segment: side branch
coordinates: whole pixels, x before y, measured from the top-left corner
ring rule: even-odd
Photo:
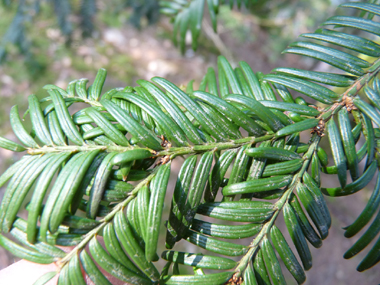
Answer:
[[[276,209],[269,221],[267,221],[261,230],[249,246],[250,248],[243,258],[240,261],[235,269],[234,279],[238,279],[242,274],[250,261],[257,250],[260,243],[265,236],[268,235],[277,218],[279,214],[282,210],[286,203],[288,203],[290,197],[297,185],[300,181],[305,171],[307,170],[314,152],[316,150],[321,139],[321,137],[316,134],[314,134],[311,140],[311,143],[308,150],[303,157],[304,161],[302,167],[294,176],[292,182],[288,188],[281,197],[275,204]]]
[[[123,210],[129,203],[132,200],[136,197],[140,189],[142,188],[152,180],[156,174],[159,168],[155,168],[154,172],[151,174],[137,185],[132,192],[129,193],[129,197],[124,200],[116,205],[110,213],[106,215],[103,219],[100,220],[100,224],[95,228],[86,234],[86,235],[80,243],[63,258],[57,262],[61,268],[79,251],[86,247],[89,241],[105,227],[108,223],[112,221],[114,217],[118,212]]]

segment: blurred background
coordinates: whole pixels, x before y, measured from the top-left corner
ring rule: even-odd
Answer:
[[[239,11],[222,6],[218,18],[218,35],[214,34],[206,11],[204,26],[196,53],[191,48],[191,37],[187,39],[187,48],[183,55],[172,43],[172,25],[168,17],[159,14],[156,1],[99,0],[47,1],[2,1],[0,9],[0,135],[16,141],[9,124],[9,109],[17,103],[21,112],[27,108],[27,96],[34,93],[42,99],[46,94],[42,87],[47,84],[54,84],[64,89],[71,80],[85,77],[92,81],[98,68],[107,68],[108,74],[104,91],[117,87],[134,86],[137,79],[149,79],[154,76],[164,77],[178,85],[185,85],[195,79],[194,87],[198,86],[208,67],[216,67],[217,56],[223,53],[233,64],[241,60],[248,62],[254,71],[270,72],[273,68],[282,66],[324,71],[329,70],[327,65],[293,55],[281,55],[281,51],[302,33],[314,31],[322,21],[336,13],[336,8],[343,0],[284,0],[260,1],[248,8],[244,7]],[[344,260],[342,256],[357,238],[345,239],[341,228],[352,223],[365,206],[371,193],[366,189],[353,196],[333,200],[327,199],[333,219],[330,234],[321,249],[311,248],[313,255],[313,267],[307,275],[307,284],[380,284],[380,265],[360,274],[355,269],[364,254],[352,260]],[[4,172],[13,162],[19,159],[18,155],[0,148],[0,173]],[[0,270],[16,260],[11,254],[0,248]],[[336,183],[326,176],[323,185]],[[288,273],[289,284],[295,284]],[[171,205],[169,200],[165,206],[168,211]],[[281,216],[278,220],[281,229],[283,220]],[[373,189],[373,185],[369,185],[367,189]],[[0,192],[1,199],[4,188]]]

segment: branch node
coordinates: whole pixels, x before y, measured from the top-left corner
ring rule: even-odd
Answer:
[[[321,118],[317,126],[312,129],[311,134],[317,133],[316,134],[321,137],[325,136],[324,132],[325,130],[325,121],[322,119]]]

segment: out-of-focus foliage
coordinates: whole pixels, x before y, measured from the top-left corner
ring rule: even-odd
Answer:
[[[112,3],[104,3],[93,0],[82,0],[78,1],[70,0],[51,0],[47,1],[33,0],[28,1],[26,0],[13,1],[3,0],[2,5],[5,13],[13,15],[12,23],[8,26],[6,31],[0,42],[0,63],[5,60],[10,45],[16,46],[21,54],[25,55],[28,63],[29,62],[33,65],[40,63],[33,61],[33,52],[32,50],[35,46],[32,36],[33,29],[36,24],[44,18],[43,11],[49,9],[53,11],[50,15],[54,15],[55,20],[67,42],[70,43],[74,32],[80,31],[84,37],[91,36],[95,30],[95,17],[98,12],[98,6],[108,5],[110,9],[119,14],[132,7],[132,15],[130,18],[131,23],[136,27],[140,27],[142,19],[146,18],[149,24],[157,21],[158,17],[158,2],[153,0],[121,0],[109,1]]]
[[[201,33],[202,20],[211,21],[214,31],[218,30],[216,16],[220,17],[227,28],[232,27],[240,39],[254,36],[255,30],[245,28],[248,22],[263,28],[270,34],[271,50],[278,53],[284,48],[286,43],[301,32],[306,32],[313,29],[316,23],[321,21],[326,12],[331,12],[331,0],[307,1],[275,0],[271,1],[257,0],[234,1],[220,0],[213,1],[209,0],[158,1],[154,0],[118,0],[106,1],[84,0],[51,0],[47,1],[33,0],[22,0],[16,1],[2,0],[0,14],[4,19],[3,25],[0,29],[0,35],[3,35],[0,41],[0,63],[5,61],[9,52],[18,52],[25,56],[27,67],[31,74],[39,74],[46,67],[44,61],[35,57],[40,51],[45,54],[47,47],[41,44],[41,37],[36,37],[40,31],[40,24],[47,20],[52,25],[58,27],[68,46],[72,43],[76,34],[86,37],[95,35],[99,25],[111,25],[117,16],[127,14],[129,22],[138,28],[157,22],[160,11],[173,19],[174,26],[173,37],[175,42],[179,40],[182,52],[185,52],[187,30],[191,31],[193,49],[197,47]],[[240,9],[239,17],[235,12],[230,12],[233,7]],[[105,10],[114,17],[103,15]],[[333,4],[339,4],[342,0],[335,0]],[[202,13],[204,9],[208,9],[206,13]],[[231,18],[231,13],[235,14]]]

